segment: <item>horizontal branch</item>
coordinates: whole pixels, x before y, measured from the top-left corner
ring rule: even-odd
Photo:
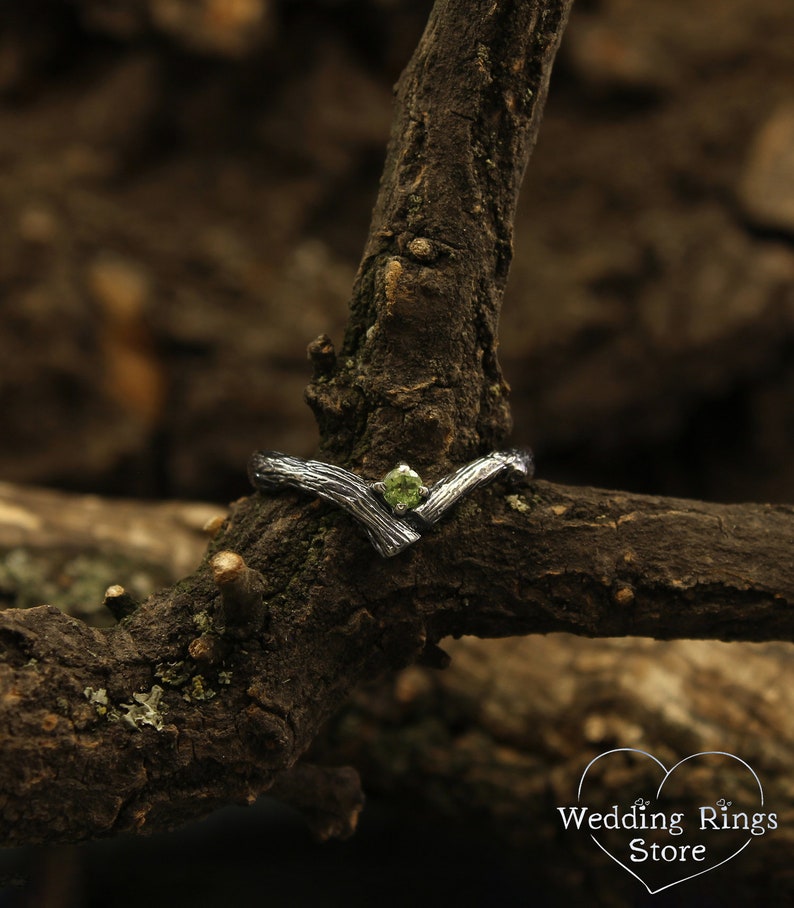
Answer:
[[[438,562],[454,566],[447,580],[456,586],[456,597],[446,606],[433,605],[433,622],[442,622],[444,633],[473,633],[484,637],[561,630],[587,636],[647,636],[659,639],[686,638],[758,641],[794,639],[794,505],[721,504],[557,485],[540,481],[533,484],[529,493],[507,497],[487,521],[487,528],[459,516],[454,552],[444,548]]]
[[[0,612],[0,787],[4,801],[0,835],[6,844],[96,837],[123,830],[166,829],[229,802],[250,803],[292,767],[353,686],[419,659],[439,656],[435,643],[447,635],[500,636],[566,630],[589,636],[639,635],[733,640],[794,639],[794,508],[786,506],[715,505],[535,482],[519,493],[496,487],[476,491],[412,548],[392,559],[380,559],[357,524],[333,506],[290,492],[262,501],[257,496],[237,502],[199,571],[170,590],[156,594],[113,629],[98,631],[47,606]],[[261,604],[259,618],[252,620],[252,596]]]

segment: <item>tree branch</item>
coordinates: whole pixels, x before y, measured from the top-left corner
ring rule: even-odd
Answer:
[[[794,639],[794,568],[790,554],[794,545],[794,505],[725,505],[558,485],[537,481],[527,495],[508,496],[487,506],[487,515],[458,515],[456,530],[435,557],[439,566],[434,576],[458,592],[448,604],[433,604],[430,625],[442,624],[445,633],[496,636],[564,630],[586,636],[647,636],[659,639],[686,638],[758,641]]]
[[[109,632],[95,631],[47,606],[0,614],[0,709],[6,734],[0,740],[0,786],[5,802],[0,828],[6,843],[83,838],[117,831],[166,828],[231,801],[250,802],[296,762],[325,720],[358,681],[413,660],[428,643],[427,605],[414,596],[435,570],[426,557],[394,567],[376,556],[345,517],[326,506],[289,493],[274,501],[252,498],[238,502],[199,570],[172,589],[161,591]],[[314,357],[324,363],[308,394],[319,417],[325,449],[336,458],[377,467],[391,462],[398,450],[436,469],[472,450],[488,447],[507,429],[507,409],[495,355],[497,315],[509,259],[511,223],[520,179],[535,134],[570,0],[497,3],[441,1],[435,7],[422,42],[399,87],[394,134],[369,242],[358,279],[343,360],[332,370],[317,344]],[[229,615],[251,615],[251,596],[261,597],[262,621],[242,632]],[[223,569],[234,561],[236,581]]]
[[[601,867],[592,851],[554,836],[555,811],[548,811],[550,785],[559,804],[568,802],[588,761],[611,747],[630,745],[672,762],[682,755],[711,749],[743,754],[763,781],[766,799],[780,810],[789,802],[785,766],[792,743],[784,731],[794,695],[776,682],[791,658],[787,644],[724,644],[691,640],[661,643],[642,638],[594,640],[554,634],[544,637],[442,641],[453,659],[449,672],[426,671],[417,666],[357,691],[312,747],[312,759],[336,765],[341,760],[361,770],[368,791],[422,804],[465,821],[492,822],[494,836],[535,853],[547,836],[552,843],[548,862],[536,854],[535,872],[562,890],[582,884],[571,876],[571,866],[585,866],[595,890],[614,894],[617,881],[612,866]],[[194,517],[218,512],[212,505],[126,503],[0,484],[0,565],[9,550],[52,565],[56,574],[74,556],[74,583],[85,586],[77,567],[91,571],[91,552],[102,545],[102,555],[125,565],[114,579],[126,584],[130,577],[153,568],[176,580],[180,569],[171,563],[171,551],[159,541],[181,528],[197,527],[182,538],[180,547],[195,563],[205,546]],[[302,809],[318,837],[350,833],[361,806],[361,793],[352,770],[328,771],[298,763],[292,772],[281,775],[268,793]],[[780,814],[780,830],[762,849],[750,849],[740,871],[743,884],[758,884],[748,859],[762,880],[778,879],[788,864],[794,827]],[[113,549],[92,536],[93,528],[114,525],[121,506],[131,533],[119,533]],[[59,519],[69,514],[68,527]],[[558,720],[564,715],[564,735]]]
[[[790,638],[794,592],[786,554],[794,540],[794,508],[708,505],[535,483],[530,494],[506,496],[490,489],[460,508],[450,522],[395,562],[380,559],[344,515],[290,497],[264,508],[251,498],[237,504],[222,541],[273,567],[262,580],[264,631],[243,640],[219,624],[227,604],[208,566],[170,591],[156,595],[111,633],[92,629],[50,607],[0,612],[2,719],[3,836],[8,843],[93,836],[121,829],[162,829],[228,802],[252,800],[300,757],[326,716],[336,708],[354,683],[408,662],[448,633],[500,635],[566,629],[590,635],[636,633],[665,637],[682,635],[739,639]],[[190,659],[201,639],[214,641],[216,654],[208,660]]]
[[[329,376],[326,359],[306,394],[321,427],[323,451],[330,460],[359,466],[376,475],[408,454],[417,468],[447,468],[501,445],[510,429],[507,389],[497,361],[497,324],[511,257],[513,221],[522,175],[537,134],[553,61],[572,0],[511,0],[502,4],[477,0],[442,0],[436,4],[415,55],[399,81],[390,146],[368,240],[354,288],[349,327],[340,358]]]
[[[629,633],[757,638],[790,636],[793,593],[789,558],[794,527],[792,509],[704,505],[539,484],[519,495],[493,487],[476,493],[415,547],[392,560],[380,559],[345,513],[294,492],[237,501],[198,570],[170,589],[159,591],[110,631],[94,630],[48,606],[0,613],[0,783],[4,807],[0,827],[4,843],[69,840],[121,831],[165,829],[230,802],[249,803],[276,783],[299,799],[291,769],[355,684],[422,657],[441,662],[435,643],[446,634],[504,635],[566,629],[589,635]],[[538,124],[552,63],[570,0],[491,3],[439,1],[416,55],[400,83],[395,127],[371,235],[354,291],[350,328],[340,360],[334,361],[325,341],[312,345],[317,374],[307,393],[321,425],[326,456],[374,474],[408,455],[430,483],[470,455],[490,448],[508,431],[508,410],[496,356],[496,322],[509,260],[511,222],[520,179]],[[349,830],[358,807],[349,777],[340,788],[341,819],[320,826]]]

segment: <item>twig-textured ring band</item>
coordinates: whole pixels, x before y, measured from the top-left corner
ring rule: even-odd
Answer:
[[[342,508],[362,524],[376,550],[385,557],[396,555],[417,540],[425,530],[434,524],[463,496],[503,474],[515,480],[526,480],[532,477],[534,470],[532,452],[516,449],[492,453],[468,463],[432,484],[424,485],[417,473],[403,462],[379,481],[368,481],[341,467],[271,451],[256,452],[249,460],[248,473],[252,485],[260,491],[272,492],[285,487],[291,487],[311,493],[330,501]]]

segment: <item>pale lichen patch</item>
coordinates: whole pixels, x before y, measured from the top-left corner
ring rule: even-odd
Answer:
[[[103,717],[108,713],[109,705],[109,701],[106,689],[104,688],[95,689],[89,686],[84,689],[83,694],[90,703],[94,704],[98,715]]]
[[[120,704],[120,709],[127,711],[119,716],[119,720],[134,729],[138,730],[145,725],[151,726],[158,731],[162,730],[164,723],[162,715],[166,707],[160,703],[164,692],[160,685],[154,685],[149,692],[132,694],[133,703]]]
[[[207,701],[212,699],[216,696],[216,692],[206,685],[206,680],[202,675],[198,674],[193,677],[190,683],[183,691],[183,699],[189,702],[194,701]]]
[[[528,513],[531,509],[529,504],[520,494],[511,494],[506,496],[506,500],[508,504],[512,509],[522,513]]]

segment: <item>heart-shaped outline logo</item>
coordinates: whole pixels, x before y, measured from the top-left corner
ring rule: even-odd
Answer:
[[[657,800],[665,784],[670,777],[680,766],[695,758],[705,756],[724,756],[735,760],[746,768],[752,775],[759,789],[760,805],[764,806],[764,793],[759,777],[747,762],[731,753],[719,751],[709,751],[693,754],[681,760],[668,770],[660,760],[651,754],[636,748],[625,747],[615,749],[602,753],[589,762],[583,771],[577,792],[577,801],[581,803],[583,785],[588,772],[594,764],[603,758],[616,753],[636,753],[649,758],[655,762],[665,774],[656,792]],[[680,879],[653,890],[639,875],[614,855],[591,832],[591,838],[596,845],[616,863],[634,877],[645,887],[649,894],[653,895],[716,869],[734,858],[746,848],[752,840],[752,835],[736,850],[719,862]]]

